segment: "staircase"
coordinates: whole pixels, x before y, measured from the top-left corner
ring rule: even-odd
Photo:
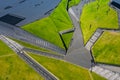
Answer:
[[[120,73],[116,72],[103,68],[99,66],[95,66],[91,68],[91,70],[99,75],[100,75],[108,80],[120,80]]]
[[[89,50],[91,49],[95,42],[96,42],[103,32],[103,30],[99,29],[98,28],[90,39],[85,46],[86,49]]]

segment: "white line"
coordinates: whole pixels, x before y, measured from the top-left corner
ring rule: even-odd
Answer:
[[[69,10],[68,11],[74,16],[77,21],[79,21],[79,20],[76,15],[72,9],[73,8],[69,8]]]

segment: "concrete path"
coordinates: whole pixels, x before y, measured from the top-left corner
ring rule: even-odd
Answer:
[[[36,45],[40,47],[48,49],[61,54],[65,54],[65,50],[53,44],[52,44],[49,42],[35,36],[21,29],[11,25],[1,22],[0,23],[0,34],[4,34],[3,35],[15,38],[19,40],[25,41],[25,42]]]
[[[27,48],[23,48],[24,51],[33,52],[31,53],[36,54],[46,56],[51,58],[58,59],[62,60],[64,57],[63,55],[56,54],[45,52],[37,50]]]
[[[119,30],[120,28],[120,9],[118,12],[118,18]]]
[[[103,30],[101,29],[97,29],[92,36],[88,41],[86,45],[85,46],[86,49],[90,51],[93,46],[102,34],[103,32]]]
[[[57,77],[50,72],[44,67],[34,59],[30,56],[24,51],[23,50],[24,47],[20,45],[12,40],[2,35],[0,35],[0,39],[4,42],[13,50],[25,61],[35,70],[41,75],[46,79],[44,80],[59,80]]]
[[[105,64],[96,63],[98,64],[96,65],[95,66],[91,68],[93,72],[94,72],[104,77],[109,80],[120,80],[120,66],[117,66]],[[90,50],[95,43],[99,38],[104,31],[105,31],[120,32],[120,11],[117,9],[115,8],[113,9],[116,9],[116,10],[118,14],[118,19],[119,29],[97,29],[95,33],[93,35],[89,40],[85,47],[89,50]]]
[[[90,68],[91,67],[91,63],[92,57],[90,53],[91,52],[87,50],[84,46],[82,33],[80,27],[80,22],[79,24],[80,19],[79,21],[80,18],[79,18],[81,14],[82,10],[82,6],[83,7],[85,3],[88,3],[88,0],[82,0],[78,6],[75,6],[69,9],[69,11],[68,11],[72,21],[75,28],[75,30],[73,34],[73,39],[71,45],[68,50],[66,57],[65,55],[65,60],[74,63],[72,64],[76,64],[86,68]]]
[[[115,72],[120,73],[120,66],[110,65],[106,64],[102,64],[98,63],[96,64],[101,67]]]
[[[118,72],[110,71],[112,70],[101,67],[97,65],[91,68],[93,72],[98,73],[96,74],[100,75],[108,80],[120,80],[120,73]]]

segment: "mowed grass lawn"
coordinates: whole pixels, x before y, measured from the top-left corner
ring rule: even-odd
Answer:
[[[83,9],[83,11],[80,19],[82,32],[83,32],[84,42],[85,43],[86,43],[95,31],[97,28],[102,28],[113,29],[117,29],[118,27],[118,19],[117,12],[111,8],[109,6],[109,4],[108,6],[110,0],[95,0],[95,1],[85,5]]]
[[[0,40],[0,56],[11,54],[13,54],[13,51],[11,50],[10,49],[8,46],[7,47],[5,43],[2,43],[4,42]]]
[[[45,17],[47,18],[44,18],[40,20],[34,22],[26,25],[22,27],[23,29],[37,36],[38,37],[39,37],[54,44],[62,48],[65,48],[63,46],[60,38],[56,27],[55,26],[55,25],[51,19],[50,17]]]
[[[120,65],[120,32],[109,32],[107,31],[103,33],[103,34],[97,42],[93,47],[92,52],[93,50],[93,54],[94,56],[96,61],[99,62],[111,64]]]
[[[53,14],[49,14],[51,15],[47,17],[37,21],[33,22],[22,27],[22,29],[23,29],[39,37],[52,43],[62,48],[64,48],[63,44],[58,33],[59,33],[59,31],[70,29],[73,27],[72,23],[68,14],[66,10],[67,2],[67,0],[61,0],[61,2],[58,6],[52,13]],[[81,0],[72,0],[70,4],[72,5],[77,3],[77,2]],[[62,38],[66,38],[70,39],[70,36],[72,39],[72,35],[67,36],[69,37],[65,36]],[[66,40],[65,40],[66,43],[70,42]],[[67,46],[69,45],[68,43]]]
[[[71,64],[70,63],[59,60],[54,59],[43,56],[38,55],[29,53],[29,55],[39,62],[41,64],[47,69],[51,72],[61,80],[92,80],[92,78],[95,80],[105,80],[105,79],[99,76],[94,73],[95,74],[91,74],[88,70],[78,66]],[[90,77],[91,76],[93,77]],[[97,78],[99,79],[96,79]]]
[[[93,80],[107,80],[105,78],[101,77],[97,74],[92,72],[91,74],[93,78]]]
[[[17,56],[15,52],[14,52],[5,44],[1,41],[0,42],[0,80],[44,80],[42,77],[29,66],[27,65],[29,64],[27,64]]]
[[[71,40],[71,35],[72,37],[73,33],[66,33],[68,34],[63,34],[62,36],[65,42],[67,48],[69,48]]]
[[[64,47],[58,33],[59,33],[59,31],[69,28],[73,27],[71,26],[72,24],[71,25],[70,20],[69,18],[66,10],[66,6],[67,0],[62,0],[62,1],[59,5],[50,16],[34,22],[24,26],[22,28],[27,31],[32,33],[33,34],[34,34],[39,37],[44,39],[45,40],[46,40],[60,47],[64,48]]]

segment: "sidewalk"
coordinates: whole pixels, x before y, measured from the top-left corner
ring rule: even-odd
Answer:
[[[67,53],[66,57],[65,55],[65,60],[74,63],[72,64],[76,64],[89,69],[91,67],[91,63],[92,57],[90,53],[91,52],[87,50],[84,46],[82,33],[80,27],[79,18],[80,14],[81,16],[82,8],[87,1],[84,0],[80,2],[81,3],[77,5],[79,6],[75,6],[71,8],[70,8],[68,12],[69,12],[69,16],[70,16],[72,21],[75,28],[75,30],[73,34],[73,39],[71,45],[68,50]]]

